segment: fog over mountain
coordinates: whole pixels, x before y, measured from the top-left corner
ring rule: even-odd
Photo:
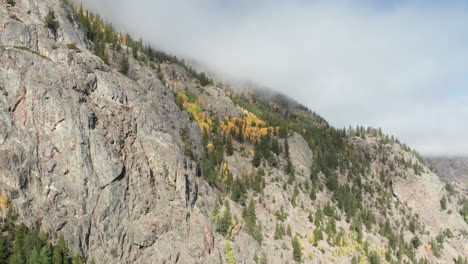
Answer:
[[[320,113],[334,125],[339,127],[360,124],[382,127],[385,132],[395,135],[426,155],[445,155],[468,154],[468,138],[465,132],[468,128],[468,96],[466,86],[467,80],[468,12],[467,5],[459,1],[445,1],[441,4],[431,1],[316,1],[288,1],[266,0],[257,1],[181,0],[166,1],[142,0],[129,1],[123,0],[84,0],[83,5],[96,9],[122,31],[129,31],[166,51],[196,59],[227,78],[252,80],[287,94]]]

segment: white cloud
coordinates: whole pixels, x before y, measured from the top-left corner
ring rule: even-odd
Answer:
[[[147,0],[84,0],[86,4],[95,8],[117,25],[168,51],[196,59],[224,74],[237,79],[249,79],[283,92],[320,113],[333,124],[340,127],[355,124],[379,126],[426,154],[444,154],[449,153],[468,154],[468,137],[465,132],[468,128],[467,98],[459,95],[447,97],[447,89],[463,87],[467,84],[468,54],[468,11],[464,5],[454,2],[431,6],[415,2],[383,6],[377,2],[363,1],[298,1],[262,0],[258,1],[182,0],[161,1]],[[456,93],[463,93],[463,88]]]

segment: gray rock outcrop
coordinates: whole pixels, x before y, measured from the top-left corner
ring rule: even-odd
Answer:
[[[203,226],[211,226],[210,221],[193,205],[204,196],[198,192],[195,163],[184,155],[180,129],[187,127],[194,145],[202,143],[199,126],[189,123],[189,116],[175,105],[173,95],[158,79],[155,73],[148,68],[139,68],[141,78],[136,82],[103,65],[102,61],[87,50],[88,45],[81,30],[66,18],[68,7],[59,1],[17,0],[14,8],[0,2],[0,89],[0,165],[1,193],[7,193],[11,206],[18,209],[20,219],[28,223],[38,222],[54,239],[63,234],[73,250],[83,251],[89,261],[93,257],[100,263],[195,263],[218,259],[217,252],[210,248],[211,255],[203,246],[207,233]],[[43,18],[51,8],[55,10],[60,26],[56,36],[43,26]],[[68,49],[68,43],[75,43],[81,50]]]

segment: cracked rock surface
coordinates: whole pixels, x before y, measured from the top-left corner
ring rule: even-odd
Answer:
[[[201,142],[200,130],[189,123],[189,117],[175,105],[172,94],[149,68],[137,67],[138,81],[132,80],[102,64],[101,60],[90,53],[83,32],[65,17],[69,8],[57,0],[16,0],[16,7],[10,7],[1,1],[0,6],[0,160],[1,189],[8,194],[11,204],[20,214],[20,219],[27,223],[40,222],[43,229],[55,238],[63,234],[73,250],[81,251],[90,259],[94,256],[99,263],[162,263],[166,262],[193,263],[219,258],[215,254],[205,254],[206,226],[209,221],[195,206],[199,181],[196,177],[194,162],[185,157],[179,131],[185,127],[190,128],[190,136],[194,142]],[[53,8],[61,25],[55,36],[43,24],[43,18]],[[68,49],[68,43],[75,43],[81,50]]]

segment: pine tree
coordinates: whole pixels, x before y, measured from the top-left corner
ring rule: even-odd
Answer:
[[[274,239],[276,240],[281,239],[284,234],[282,233],[285,231],[280,228],[282,227],[278,225],[278,221],[277,220],[275,227]]]
[[[314,220],[311,212],[309,212],[308,218],[309,222],[311,222],[312,224],[313,220]]]
[[[40,263],[43,264],[51,264],[52,262],[52,252],[51,248],[47,245],[42,248],[40,252]]]
[[[84,263],[79,253],[77,252],[76,251],[72,259],[72,264],[84,264]]]
[[[317,242],[323,239],[323,234],[321,229],[320,228],[316,228],[314,231],[315,243],[314,245],[318,243]]]
[[[127,57],[127,56],[124,55],[120,62],[120,67],[119,69],[122,74],[126,75],[128,74],[129,66],[129,61]]]
[[[298,237],[296,235],[292,240],[293,253],[293,257],[294,261],[298,263],[302,263],[303,259],[303,255],[301,247],[301,243]]]
[[[134,42],[132,45],[132,54],[135,59],[138,59],[138,51],[139,47],[137,42]]]
[[[447,200],[445,196],[442,196],[444,197],[440,200],[441,210],[443,211],[447,209]]]
[[[7,246],[6,241],[3,236],[3,235],[0,234],[0,264],[4,264],[8,263],[8,250]]]
[[[286,138],[288,134],[287,128],[283,126],[282,125],[279,129],[279,137],[282,138]]]
[[[284,150],[285,156],[288,160],[290,157],[289,146],[287,138],[284,143]]]
[[[272,139],[271,147],[271,151],[277,155],[279,155],[280,151],[278,140],[275,138]]]
[[[313,201],[317,200],[316,199],[316,191],[314,186],[311,190],[310,195],[310,199]]]
[[[244,194],[245,196],[246,191],[244,186],[239,178],[235,178],[237,179],[234,179],[231,190],[232,190],[231,197],[231,199],[235,202],[239,202]]]
[[[255,203],[253,199],[252,199],[249,204],[249,205],[246,209],[246,213],[244,216],[245,221],[246,219],[247,224],[247,228],[248,232],[252,234],[255,228],[256,220],[257,220],[256,216],[255,207]]]
[[[261,152],[260,148],[256,145],[254,152],[254,155],[252,161],[253,166],[258,167],[260,166],[261,162]]]
[[[52,258],[52,263],[55,264],[68,264],[70,263],[69,254],[69,250],[64,239],[63,235],[61,235],[57,244],[54,248]]]
[[[418,236],[414,236],[412,240],[411,241],[412,244],[415,249],[417,249],[422,244]]]
[[[227,137],[226,150],[228,156],[234,155],[233,154],[233,148],[232,137],[230,135]]]
[[[37,249],[35,248],[34,248],[31,253],[31,256],[30,256],[28,264],[41,264],[40,260],[40,256]]]
[[[321,225],[323,216],[322,213],[320,206],[318,206],[316,211],[315,218],[315,224],[318,228]]]
[[[9,263],[12,264],[22,264],[27,263],[26,254],[24,244],[25,246],[25,238],[29,230],[28,229],[24,224],[19,225],[14,231],[14,237],[12,253],[9,259]]]
[[[225,203],[225,209],[222,216],[221,220],[219,224],[218,230],[221,234],[226,235],[228,230],[230,226],[232,221],[232,217],[230,208],[229,203],[227,200]]]

